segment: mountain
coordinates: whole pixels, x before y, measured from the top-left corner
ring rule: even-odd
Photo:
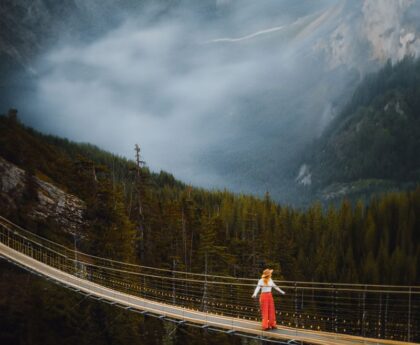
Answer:
[[[302,165],[300,176],[296,179],[302,184],[310,185],[321,199],[330,200],[350,196],[355,197],[368,196],[374,192],[413,186],[420,181],[420,102],[420,59],[407,58],[394,65],[390,62],[378,72],[367,76],[355,91],[350,101],[343,110],[333,121],[313,146],[309,160]]]
[[[341,115],[355,90],[367,74],[377,71],[388,62],[395,64],[406,56],[420,56],[419,29],[419,4],[411,1],[387,1],[367,2],[341,1],[309,16],[299,18],[280,30],[262,33],[246,40],[242,44],[259,46],[259,41],[268,41],[273,45],[279,45],[284,49],[292,48],[294,62],[292,66],[300,71],[287,76],[286,86],[282,88],[270,84],[270,90],[265,90],[250,100],[244,100],[241,110],[242,118],[238,118],[238,126],[246,126],[248,135],[239,141],[229,140],[228,149],[218,149],[208,160],[216,163],[225,177],[233,173],[234,188],[244,188],[258,194],[267,189],[279,200],[301,206],[316,198],[326,201],[331,199],[333,191],[322,193],[310,191],[305,185],[310,183],[308,166],[298,158],[312,152],[313,141],[325,137],[324,130],[340,127]],[[401,188],[397,184],[377,181],[377,187],[373,188],[375,182],[370,184],[370,192]],[[334,193],[338,193],[334,199],[349,195],[347,189],[335,187]],[[360,146],[360,155],[368,154],[368,148]],[[416,84],[408,86],[416,89]],[[383,153],[385,161],[388,153]],[[335,167],[322,166],[327,169]],[[290,64],[289,59],[284,62]],[[334,173],[329,171],[324,174]]]
[[[0,65],[5,71],[0,102],[3,109],[13,106],[20,109],[24,122],[38,129],[80,141],[88,141],[126,157],[131,157],[132,144],[140,139],[149,163],[154,169],[169,171],[184,181],[205,187],[228,188],[236,192],[254,193],[261,196],[267,191],[278,201],[304,206],[315,196],[295,180],[300,172],[306,176],[301,157],[311,151],[313,140],[321,137],[324,130],[343,110],[357,86],[366,74],[377,71],[389,60],[395,64],[407,55],[419,56],[419,31],[420,3],[408,0],[384,0],[372,2],[321,0],[317,1],[269,0],[258,2],[248,0],[164,1],[87,1],[66,0],[59,6],[45,0],[29,1],[21,0],[1,3]]]

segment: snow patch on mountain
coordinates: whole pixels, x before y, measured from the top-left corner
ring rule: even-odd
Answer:
[[[310,171],[309,166],[306,164],[304,164],[300,167],[298,175],[295,180],[297,183],[306,186],[310,186],[312,182],[312,175]]]

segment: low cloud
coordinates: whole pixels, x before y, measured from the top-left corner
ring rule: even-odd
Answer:
[[[284,177],[295,178],[296,173],[290,165],[296,153],[322,130],[331,116],[332,103],[347,85],[342,80],[352,80],[343,67],[335,66],[337,71],[330,75],[324,55],[328,45],[322,41],[337,25],[337,15],[342,9],[342,2],[330,1],[277,1],[216,1],[209,13],[201,11],[199,15],[188,7],[180,7],[168,12],[143,9],[143,14],[122,12],[120,24],[89,40],[65,39],[39,58],[36,92],[31,102],[35,108],[38,128],[79,141],[91,142],[105,149],[130,158],[134,156],[133,146],[137,142],[142,148],[144,158],[153,170],[166,170],[186,182],[208,187],[227,187],[239,191],[264,192],[281,184]]]

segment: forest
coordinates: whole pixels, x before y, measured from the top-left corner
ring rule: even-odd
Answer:
[[[344,108],[333,120],[323,134],[314,144],[308,158],[313,171],[313,181],[315,187],[324,187],[332,183],[365,180],[386,181],[400,188],[405,187],[413,188],[420,177],[420,87],[420,60],[409,56],[395,64],[389,62],[376,73],[366,75],[354,92],[350,100]]]
[[[353,204],[344,199],[339,207],[325,207],[317,203],[306,209],[301,210],[278,204],[267,193],[262,199],[248,195],[236,195],[226,191],[209,191],[179,183],[167,172],[151,173],[140,160],[128,160],[103,151],[91,145],[73,143],[67,140],[41,134],[22,125],[16,118],[1,116],[1,132],[0,155],[39,177],[51,180],[68,192],[76,195],[86,202],[85,227],[79,231],[84,236],[80,243],[80,249],[96,255],[152,266],[178,269],[193,272],[204,272],[204,257],[208,258],[207,273],[227,274],[242,277],[256,276],[265,266],[273,266],[281,279],[332,282],[414,284],[419,282],[419,241],[420,187],[405,192],[391,193],[374,198],[367,204],[360,202]],[[5,216],[44,236],[61,236],[54,227],[54,221],[37,223],[27,217],[27,208],[36,201],[36,185],[31,186],[30,179],[19,210]],[[73,239],[61,234],[62,239],[71,245]]]
[[[17,209],[10,208],[0,199],[1,215],[38,234],[73,248],[76,237],[78,250],[105,257],[150,266],[204,273],[257,278],[264,267],[274,267],[276,280],[418,285],[420,281],[420,185],[406,190],[374,196],[368,201],[342,200],[340,204],[329,205],[316,203],[301,209],[279,204],[271,198],[269,190],[262,199],[251,195],[235,194],[225,190],[207,190],[182,183],[166,172],[151,172],[142,158],[140,147],[133,143],[133,158],[128,159],[106,152],[91,144],[74,142],[55,136],[42,134],[23,124],[13,110],[0,117],[0,156],[26,170],[26,185]],[[224,335],[208,334],[203,330],[178,327],[160,320],[131,314],[75,295],[1,261],[0,266],[0,343],[11,344],[89,344],[184,344],[187,336],[190,344],[240,344],[242,340]],[[35,176],[77,196],[85,202],[84,225],[75,234],[63,233],[53,218],[35,220],[27,215],[38,200]],[[410,95],[406,89],[396,87],[387,99],[377,98],[378,108],[388,104],[393,113],[380,121],[387,121],[398,130],[380,132],[401,137],[408,125],[414,131],[418,122],[418,87]],[[377,89],[384,88],[380,74],[367,79],[341,116],[348,117],[341,128],[349,133],[356,122],[354,115],[367,112],[372,116],[363,117],[365,122],[374,123],[376,111],[370,103]],[[413,172],[407,180],[418,181],[416,173],[418,136],[405,135],[407,152],[390,151],[392,157],[403,162],[413,159],[402,168]],[[404,179],[401,170],[386,170],[386,156],[383,161],[373,145],[371,154],[378,157],[374,166],[381,174],[374,175],[368,165],[359,165],[368,177]],[[331,170],[343,181],[353,179],[351,170],[340,170],[340,166],[332,165]],[[408,60],[395,68],[404,69],[406,65],[418,67],[414,62]],[[402,109],[405,115],[394,121],[392,114]],[[341,134],[327,132],[325,137],[338,138]],[[394,69],[388,65],[388,76]],[[410,115],[410,125],[405,122]],[[365,140],[356,136],[354,140]]]

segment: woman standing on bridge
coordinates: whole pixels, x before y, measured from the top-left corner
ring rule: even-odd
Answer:
[[[261,290],[260,299],[260,306],[262,317],[262,326],[263,330],[271,329],[276,327],[276,322],[275,307],[273,297],[271,291],[273,287],[283,295],[286,293],[276,285],[271,278],[273,270],[271,269],[265,269],[252,296],[254,298],[256,298],[259,291]]]

